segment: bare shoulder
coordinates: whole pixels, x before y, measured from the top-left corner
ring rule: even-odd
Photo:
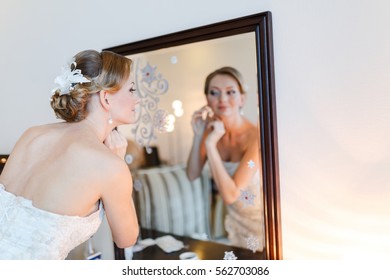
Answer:
[[[100,167],[101,170],[104,170],[110,174],[112,174],[115,179],[117,176],[121,176],[121,177],[125,176],[130,175],[130,172],[128,167],[124,160],[120,158],[107,149],[108,150],[101,153],[100,153],[98,157],[100,158],[99,161],[101,162]]]
[[[28,140],[33,139],[40,136],[46,136],[51,134],[54,132],[58,131],[60,127],[61,129],[65,125],[61,123],[54,123],[52,124],[46,124],[33,126],[28,128],[24,131],[19,139],[19,141],[24,141]]]
[[[101,174],[97,176],[102,183],[103,187],[108,186],[114,184],[119,184],[123,182],[128,185],[132,180],[129,168],[128,167],[124,160],[120,158],[103,145],[102,145],[98,147],[89,147],[84,150],[85,155],[89,157],[90,165],[91,170],[93,174]]]
[[[47,125],[39,125],[37,126],[33,126],[26,129],[23,133],[20,139],[21,140],[27,139],[41,134],[50,130],[49,126]]]
[[[17,141],[13,150],[14,154],[16,149],[16,152],[19,148],[24,149],[29,149],[32,141],[38,138],[41,136],[49,134],[50,129],[48,125],[40,125],[38,126],[33,126],[26,129],[22,134]]]
[[[255,125],[249,121],[247,121],[246,124],[246,133],[247,142],[250,144],[254,144],[255,142],[259,142],[260,132],[258,126]]]
[[[32,134],[46,132],[53,130],[56,128],[61,128],[65,126],[67,124],[63,123],[50,123],[52,124],[48,124],[36,125],[31,127],[27,129],[26,129],[25,133],[28,134]]]

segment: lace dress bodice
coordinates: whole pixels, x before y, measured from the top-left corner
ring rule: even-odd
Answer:
[[[65,259],[70,251],[80,244],[89,239],[98,229],[102,221],[104,214],[103,206],[101,202],[97,211],[86,217],[61,215],[50,212],[34,207],[31,201],[22,197],[13,194],[6,191],[4,186],[0,183],[0,259],[40,259],[44,260],[55,259]]]
[[[247,248],[247,239],[251,237],[256,238],[259,242],[259,251],[263,249],[265,240],[264,235],[264,218],[262,185],[261,180],[260,171],[257,171],[251,181],[247,188],[243,189],[240,198],[232,204],[226,207],[227,213],[225,220],[225,228],[228,234],[228,238],[232,245],[240,247]],[[233,176],[238,167],[239,162],[223,162],[225,168],[230,176]]]

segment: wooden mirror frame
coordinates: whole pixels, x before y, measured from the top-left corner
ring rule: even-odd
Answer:
[[[258,86],[259,112],[260,135],[264,201],[265,241],[267,259],[274,260],[282,259],[281,217],[280,208],[279,174],[278,153],[277,128],[273,54],[272,23],[271,12],[264,12],[256,14],[212,24],[164,35],[131,43],[104,49],[110,51],[123,55],[132,55],[150,51],[192,43],[250,32],[255,32]]]

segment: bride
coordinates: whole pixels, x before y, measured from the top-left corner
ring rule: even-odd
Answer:
[[[225,227],[231,245],[247,248],[247,243],[254,239],[258,239],[258,247],[261,251],[264,246],[263,209],[259,162],[258,128],[242,115],[241,110],[245,102],[246,95],[241,74],[238,70],[232,67],[224,67],[216,70],[207,76],[204,89],[207,101],[207,105],[194,112],[192,119],[192,125],[194,133],[193,143],[188,160],[187,169],[187,175],[191,181],[200,176],[203,168],[207,161],[218,192],[227,207],[227,214],[225,218]]]
[[[135,110],[140,101],[130,74],[131,60],[111,52],[87,50],[74,55],[74,60],[56,80],[59,86],[52,92],[51,105],[57,117],[65,121],[30,128],[21,137],[16,144],[0,177],[0,259],[65,259],[71,250],[91,237],[97,230],[105,213],[111,229],[113,239],[118,247],[128,247],[134,244],[138,235],[138,222],[132,198],[132,177],[126,164],[123,159],[126,150],[127,140],[115,129],[118,125],[135,123]]]

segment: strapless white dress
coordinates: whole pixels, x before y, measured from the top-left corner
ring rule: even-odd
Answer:
[[[231,204],[226,206],[227,213],[225,219],[225,229],[228,234],[228,239],[232,245],[244,248],[250,247],[247,240],[258,240],[258,247],[257,251],[263,251],[265,241],[264,226],[264,218],[263,199],[262,182],[259,170],[253,177],[250,183],[246,189],[243,190],[247,192],[248,196],[254,199],[246,199],[242,198]],[[233,176],[240,162],[223,162],[223,164],[230,176]]]
[[[101,201],[97,211],[86,217],[61,215],[53,213],[34,207],[31,201],[22,197],[13,194],[6,191],[4,186],[0,183],[0,258],[5,260],[22,259],[26,260],[35,259],[47,260],[56,259],[65,259],[71,250],[91,237],[98,229],[104,216],[104,210]]]

